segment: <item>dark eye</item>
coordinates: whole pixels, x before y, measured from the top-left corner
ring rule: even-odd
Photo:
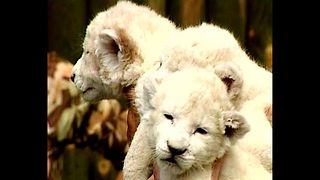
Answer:
[[[168,120],[173,120],[173,116],[169,114],[164,114],[165,118],[170,119]]]
[[[206,130],[202,128],[197,128],[194,133],[207,134],[208,133],[207,130]]]
[[[160,61],[159,66],[157,70],[159,70],[161,68],[162,64],[162,61],[161,63]]]
[[[89,54],[89,51],[85,51],[85,54]]]

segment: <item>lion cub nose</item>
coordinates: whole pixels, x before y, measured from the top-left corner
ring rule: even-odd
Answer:
[[[70,78],[72,82],[74,82],[75,74],[73,72]]]
[[[180,155],[181,155],[186,152],[187,149],[185,148],[177,148],[173,147],[168,144],[168,148],[170,152],[173,156]]]

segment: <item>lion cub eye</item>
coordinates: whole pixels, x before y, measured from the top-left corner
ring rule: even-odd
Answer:
[[[194,133],[206,134],[209,132],[205,129],[201,128],[197,128]]]
[[[85,51],[85,54],[89,54],[89,51]]]
[[[169,114],[164,114],[164,117],[170,120],[173,120],[173,116]]]

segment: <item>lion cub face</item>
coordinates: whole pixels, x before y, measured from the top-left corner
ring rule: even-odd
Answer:
[[[159,15],[154,11],[148,7],[143,5],[138,5],[129,1],[120,1],[115,5],[106,10],[98,13],[93,19],[88,26],[83,44],[83,53],[81,57],[74,66],[73,75],[71,79],[83,95],[83,98],[88,101],[97,101],[104,99],[118,98],[129,88],[134,87],[137,80],[147,69],[154,67],[154,63],[157,64],[159,54],[166,40],[176,29],[175,25],[167,19]]]
[[[92,102],[107,98],[113,97],[117,93],[113,94],[112,92],[116,91],[114,90],[113,90],[104,84],[103,83],[99,75],[99,72],[100,66],[98,63],[98,57],[93,53],[94,49],[95,48],[84,47],[84,51],[80,59],[78,60],[73,69],[73,81],[76,86],[81,93],[83,98],[87,101]]]
[[[118,55],[119,47],[115,40],[115,32],[110,29],[106,29],[98,23],[105,20],[105,16],[106,12],[101,12],[92,20],[87,28],[86,33],[83,44],[83,52],[80,58],[74,66],[73,71],[73,76],[71,79],[82,94],[83,98],[87,101],[93,102],[103,99],[118,98],[121,92],[121,88],[120,81],[122,74],[118,59]],[[113,79],[109,78],[112,74]]]
[[[150,97],[150,110],[143,113],[148,115],[146,121],[152,125],[152,129],[153,135],[149,138],[149,142],[154,145],[155,153],[155,157],[160,168],[173,174],[180,175],[192,169],[198,169],[211,164],[217,158],[221,157],[226,151],[232,143],[237,134],[241,136],[246,133],[248,129],[242,116],[234,111],[227,94],[226,87],[219,77],[210,71],[202,69],[192,68],[171,73],[160,80],[156,78],[152,77],[153,80],[146,80],[144,89],[146,94]]]

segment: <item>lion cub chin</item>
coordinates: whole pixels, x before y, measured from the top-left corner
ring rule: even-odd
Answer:
[[[150,174],[145,173],[151,169],[147,165],[151,162],[156,161],[160,169],[160,178],[165,180],[176,179],[211,179],[213,162],[220,158],[224,157],[225,161],[221,172],[220,179],[271,179],[269,173],[265,171],[260,162],[249,153],[240,151],[234,144],[249,131],[249,127],[245,119],[239,112],[235,111],[227,92],[226,86],[218,76],[209,68],[188,68],[172,73],[167,73],[164,71],[155,71],[147,73],[139,79],[136,90],[136,97],[137,107],[141,115],[141,122],[135,135],[124,162],[124,175],[125,179],[147,179]]]

